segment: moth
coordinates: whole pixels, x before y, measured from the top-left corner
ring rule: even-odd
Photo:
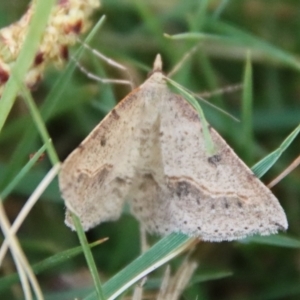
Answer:
[[[162,62],[159,54],[154,63],[152,74],[145,82],[122,100],[68,157],[63,164],[59,177],[60,189],[67,208],[79,217],[84,229],[88,230],[102,222],[119,219],[125,201],[129,202],[133,214],[149,232],[164,235],[173,232],[179,232],[208,241],[231,241],[255,234],[268,235],[287,229],[288,225],[284,211],[276,198],[271,192],[238,157],[225,141],[213,128],[209,127],[209,132],[217,153],[211,157],[206,149],[202,123],[195,109],[182,97],[173,93],[166,84],[166,78],[162,73]],[[72,220],[67,211],[66,224],[73,228]]]

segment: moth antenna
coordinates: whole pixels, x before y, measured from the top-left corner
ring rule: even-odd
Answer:
[[[89,78],[96,81],[100,82],[104,84],[115,84],[130,85],[133,90],[132,82],[129,80],[115,79],[103,78],[89,71],[73,57],[71,57],[71,58],[75,63],[78,69]]]
[[[236,121],[239,122],[239,120],[224,110],[209,102],[205,99],[203,98],[207,98],[220,94],[229,93],[237,91],[242,89],[244,85],[240,84],[236,84],[238,85],[235,85],[219,89],[216,90],[211,92],[206,92],[197,94],[190,91],[186,89],[186,91],[187,91],[195,97],[208,105],[212,107]],[[183,56],[175,66],[168,74],[169,75],[166,76],[171,77],[180,70],[186,60],[190,58],[198,49],[200,46],[200,44],[197,44],[187,52],[183,55]]]
[[[82,41],[82,40],[78,38],[78,42],[82,44],[82,46],[91,52],[97,57],[104,61],[108,64],[118,69],[125,71],[127,70],[126,67],[112,59],[106,56],[97,50],[91,47],[86,43]]]
[[[105,84],[119,84],[130,85],[132,90],[134,89],[134,86],[131,74],[125,66],[106,56],[99,51],[91,47],[80,39],[78,38],[77,37],[78,42],[80,42],[84,48],[88,50],[94,55],[111,66],[122,71],[126,72],[126,73],[129,78],[129,80],[109,79],[104,79],[93,73],[88,71],[87,69],[83,67],[80,63],[75,60],[75,62],[77,66],[88,78],[101,82]]]
[[[184,87],[181,86],[182,90],[183,89],[194,97],[200,101],[201,101],[207,105],[214,108],[215,109],[219,111],[225,115],[229,117],[235,121],[237,122],[241,122],[240,121],[239,119],[235,117],[231,114],[215,105],[203,98],[197,94]]]

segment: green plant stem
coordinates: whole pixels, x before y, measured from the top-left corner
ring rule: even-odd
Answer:
[[[100,280],[95,262],[88,243],[86,237],[79,219],[76,215],[71,212],[70,212],[72,215],[72,219],[76,229],[76,231],[78,235],[79,240],[83,249],[84,254],[90,271],[93,279],[96,291],[97,299],[101,300],[105,300],[104,294],[102,289],[102,285]]]

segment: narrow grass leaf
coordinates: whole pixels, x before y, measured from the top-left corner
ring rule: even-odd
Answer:
[[[296,128],[282,143],[276,150],[272,152],[259,162],[252,167],[252,170],[256,176],[261,177],[273,166],[280,157],[285,150],[286,150],[296,137],[298,134],[300,130],[300,123]]]
[[[234,273],[231,271],[202,271],[201,274],[197,274],[197,275],[193,277],[191,283],[189,284],[190,286],[194,284],[208,281],[221,279],[232,276]]]
[[[33,156],[20,171],[12,180],[7,186],[0,194],[0,198],[3,200],[7,197],[20,182],[30,170],[47,148],[47,144],[44,144]]]
[[[203,128],[203,132],[206,148],[209,156],[215,155],[216,151],[209,131],[209,125],[200,106],[198,102],[195,98],[176,82],[168,78],[167,77],[168,82],[179,91],[183,94],[185,98],[196,110],[202,123]]]
[[[66,300],[75,299],[73,300],[79,299],[83,299],[84,296],[92,291],[92,288],[90,287],[86,288],[72,288],[72,290],[64,291],[53,291],[45,292],[44,294],[45,300]]]
[[[179,234],[173,233],[164,238],[159,241],[146,252],[141,255],[130,264],[118,273],[103,285],[103,289],[106,299],[114,299],[123,292],[129,287],[136,282],[160,266],[173,258],[190,246],[196,241],[183,234],[177,233]],[[88,300],[97,299],[95,293],[92,293],[83,299]]]
[[[79,106],[87,102],[87,95],[90,91],[90,87],[86,85],[79,85],[74,82],[69,82],[65,90],[64,96],[64,100],[57,105],[54,110],[50,111],[50,114],[47,120],[51,120],[51,119],[68,112],[74,107],[74,99],[73,95],[76,95],[76,104]],[[18,136],[24,132],[24,128],[28,127],[30,123],[32,123],[30,114],[24,114],[15,119],[11,120],[6,125],[1,133],[0,138],[0,147],[6,143],[10,142],[12,136]],[[45,119],[45,117],[42,113],[43,119]]]
[[[212,17],[214,19],[219,19],[221,15],[225,9],[228,4],[229,4],[230,0],[222,0],[219,4],[217,8],[214,11]]]
[[[235,26],[229,24],[223,21],[218,20],[214,19],[210,19],[207,23],[208,28],[218,33],[224,34],[230,37],[234,37],[237,42],[242,45],[247,46],[247,48],[259,50],[265,54],[265,59],[272,59],[277,62],[288,65],[294,69],[300,70],[300,63],[298,58],[294,55],[277,47],[274,45],[252,34],[247,32],[245,29],[241,29]]]
[[[52,143],[47,143],[47,141],[51,140],[50,136],[48,132],[45,124],[42,118],[37,106],[34,101],[30,92],[25,88],[22,88],[23,92],[24,100],[31,114],[31,115],[43,141],[47,147],[47,152],[49,156],[49,158],[53,166],[59,162],[59,159],[55,149]]]
[[[21,196],[28,197],[32,194],[32,192],[35,188],[43,179],[47,174],[47,170],[39,168],[33,168],[27,172],[25,177],[23,176],[21,181],[15,186],[13,188],[12,192],[13,192]],[[59,192],[57,178],[54,179],[49,185],[43,193],[43,198],[47,201],[53,201],[61,205],[62,203],[61,197]],[[6,172],[7,167],[0,164],[0,170],[1,174]]]
[[[206,17],[208,13],[208,8],[209,0],[202,0],[201,2],[200,0],[195,8],[195,13],[194,11],[195,17],[190,19],[189,21],[190,25],[189,28],[192,30],[201,30],[205,22]]]
[[[252,114],[252,105],[253,101],[252,84],[253,86],[252,77],[252,67],[251,63],[250,52],[248,52],[247,55],[246,64],[244,74],[243,84],[242,103],[242,132],[241,145],[243,148],[244,157],[247,162],[251,163],[253,144],[253,137]]]
[[[299,299],[300,291],[300,289],[299,280],[297,279],[290,280],[286,279],[287,280],[282,280],[277,284],[271,284],[269,288],[263,290],[265,291],[258,293],[254,296],[246,298],[242,299],[244,300],[261,300],[292,299]]]
[[[134,3],[140,17],[142,18],[144,26],[151,32],[154,39],[156,39],[158,44],[164,45],[165,48],[169,48],[170,51],[170,45],[167,44],[163,38],[161,34],[161,26],[160,21],[159,23],[157,19],[152,18],[152,13],[149,6],[146,1],[140,0],[135,0]],[[160,18],[159,14],[158,12],[157,18]]]
[[[211,19],[206,24],[210,29],[222,35],[208,33],[196,32],[189,32],[173,35],[165,34],[165,37],[178,40],[187,40],[208,41],[212,41],[234,45],[241,45],[254,50],[259,50],[264,54],[266,59],[273,59],[273,61],[279,62],[287,65],[295,69],[300,70],[300,64],[297,57],[249,33],[245,31],[215,19]]]
[[[35,274],[37,275],[43,272],[60,265],[65,262],[77,256],[83,252],[83,250],[81,246],[79,246],[74,248],[66,250],[52,256],[40,262],[33,265],[32,264],[32,269]],[[19,282],[19,274],[15,273],[4,277],[0,278],[0,290],[4,290],[9,288],[12,284]],[[90,249],[106,241],[108,239],[102,239],[97,241],[90,244],[89,245]]]
[[[72,217],[76,230],[81,245],[88,265],[91,275],[93,279],[97,297],[98,300],[103,300],[107,299],[104,296],[101,283],[96,265],[85,235],[85,234],[79,219],[76,215],[72,213]]]
[[[225,36],[214,34],[199,32],[184,32],[186,33],[182,33],[171,35],[165,33],[164,36],[165,37],[169,39],[176,40],[192,40],[201,42],[215,42],[226,43],[230,45],[234,44],[239,42],[239,40],[233,37]]]
[[[232,276],[234,273],[230,271],[226,270],[201,270],[199,273],[192,277],[191,282],[190,280],[189,286],[191,286],[195,284],[204,282],[209,281],[216,280]],[[150,278],[146,281],[145,288],[149,290],[154,289],[159,289],[161,286],[162,282],[162,278],[160,277],[158,278]]]
[[[300,248],[300,239],[279,234],[275,235],[267,236],[255,236],[247,238],[246,239],[241,242],[243,243],[255,243],[267,245],[282,247],[289,248]]]

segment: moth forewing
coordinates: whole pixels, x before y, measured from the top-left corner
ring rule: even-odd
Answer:
[[[101,222],[113,220],[117,219],[121,214],[124,201],[132,182],[135,172],[135,168],[138,158],[138,147],[137,130],[141,121],[141,103],[138,97],[138,91],[135,91],[130,94],[122,101],[101,121],[78,147],[69,156],[63,163],[61,172],[59,178],[59,183],[62,196],[68,209],[69,209],[79,217],[85,230],[92,228]],[[66,224],[74,228],[71,220],[68,216],[67,212]]]

